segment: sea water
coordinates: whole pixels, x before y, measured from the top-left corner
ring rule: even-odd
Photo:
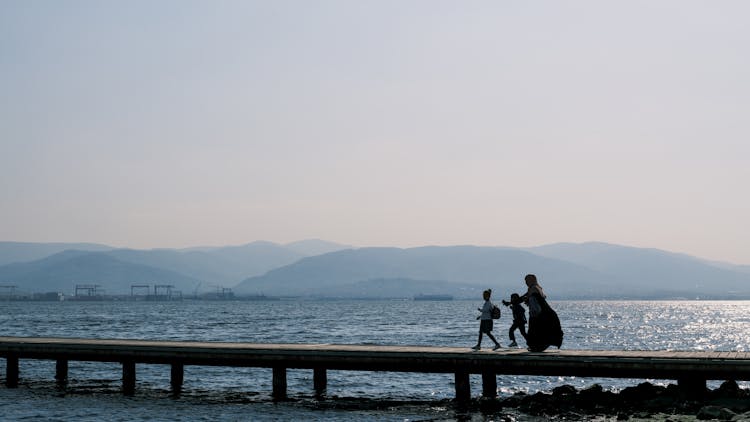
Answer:
[[[168,365],[138,364],[136,392],[131,398],[121,395],[121,364],[70,361],[68,387],[59,390],[54,381],[54,361],[20,360],[20,381],[18,389],[0,388],[0,415],[6,420],[274,420],[482,420],[489,416],[456,409],[449,403],[455,394],[452,374],[425,374],[386,372],[328,371],[327,399],[317,400],[313,395],[311,370],[289,370],[287,375],[289,402],[273,402],[271,369],[261,368],[186,366],[182,395],[171,397]],[[273,343],[311,343],[444,346],[471,347],[475,343],[479,325],[476,318],[481,301],[344,300],[340,301],[292,300],[271,301],[90,302],[0,302],[0,336],[33,336]],[[565,335],[562,348],[600,350],[750,351],[750,301],[550,301],[559,315]],[[550,390],[565,383],[583,389],[597,382],[613,392],[644,380],[499,375],[497,379],[499,396]],[[494,335],[507,345],[511,314],[506,307],[502,318],[495,322]],[[491,417],[510,417],[517,420],[537,420],[509,409]],[[471,375],[471,394],[481,395],[481,375]],[[491,347],[491,341],[485,337],[484,346]],[[663,385],[669,381],[650,380]]]

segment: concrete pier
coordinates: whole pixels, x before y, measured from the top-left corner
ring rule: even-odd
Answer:
[[[287,369],[313,369],[313,387],[317,396],[325,394],[328,370],[380,371],[426,373],[454,373],[456,399],[467,400],[471,397],[469,374],[482,375],[482,396],[493,397],[497,396],[497,375],[520,375],[669,379],[678,380],[681,387],[695,394],[704,394],[707,380],[750,380],[750,353],[740,352],[616,351],[554,350],[536,354],[522,349],[502,349],[498,351],[472,351],[468,348],[412,346],[373,346],[318,344],[264,344],[221,342],[159,341],[148,340],[0,337],[0,357],[6,359],[6,386],[12,388],[19,384],[19,359],[47,359],[57,361],[55,378],[59,381],[67,379],[68,361],[87,361],[118,362],[122,364],[123,394],[134,394],[136,385],[136,364],[171,364],[171,386],[178,395],[184,383],[184,365],[255,367],[273,368],[273,399],[282,400],[287,397]]]

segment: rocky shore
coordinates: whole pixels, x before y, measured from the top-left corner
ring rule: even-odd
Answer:
[[[689,395],[674,383],[665,387],[645,382],[633,387],[627,387],[618,393],[604,390],[598,383],[586,389],[578,390],[572,386],[566,385],[555,388],[550,394],[540,392],[533,394],[518,393],[510,397],[497,399],[480,399],[474,404],[486,413],[501,413],[505,410],[514,409],[528,415],[559,420],[590,420],[595,419],[612,420],[670,420],[674,421],[705,420],[750,421],[750,390],[742,389],[733,381],[727,381],[715,390],[706,389],[705,393],[696,397]]]

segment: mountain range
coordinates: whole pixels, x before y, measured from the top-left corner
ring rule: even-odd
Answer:
[[[230,288],[246,277],[263,274],[272,269],[292,263],[309,255],[349,247],[320,240],[309,240],[283,245],[261,241],[238,246],[202,247],[179,249],[153,249],[149,250],[121,249],[96,244],[32,243],[0,242],[0,262],[16,261],[0,266],[0,285],[15,285],[20,291],[39,292],[57,291],[70,294],[77,284],[97,284],[107,294],[125,294],[130,292],[130,286],[134,284],[172,284],[184,294],[210,291],[222,288]]]
[[[541,273],[557,274],[550,282],[552,287],[563,287],[575,294],[594,296],[606,293],[609,289],[605,275],[580,265],[551,258],[542,257],[519,249],[467,246],[448,247],[422,247],[405,249],[393,248],[364,248],[344,250],[302,259],[292,264],[271,271],[261,276],[248,278],[236,286],[235,290],[240,293],[314,295],[321,291],[331,295],[339,289],[351,289],[352,285],[370,280],[387,280],[400,279],[448,282],[444,289],[447,294],[471,285],[474,292],[483,286],[512,291],[523,289],[522,277],[532,269]],[[388,295],[394,296],[398,295],[397,290]]]
[[[0,285],[15,285],[19,291],[36,292],[59,291],[69,295],[77,284],[98,284],[108,294],[128,294],[132,284],[171,284],[186,294],[210,291],[221,287],[230,288],[238,295],[298,296],[336,298],[409,298],[418,294],[449,294],[458,298],[477,298],[486,287],[501,292],[501,297],[526,290],[522,277],[527,273],[536,273],[547,292],[552,298],[628,298],[649,299],[672,298],[750,298],[750,267],[712,261],[656,249],[638,248],[597,242],[577,243],[560,243],[528,248],[460,246],[401,248],[377,247],[358,248],[320,240],[306,240],[287,244],[255,242],[239,246],[204,247],[147,250],[121,249],[95,244],[44,244],[0,242]]]

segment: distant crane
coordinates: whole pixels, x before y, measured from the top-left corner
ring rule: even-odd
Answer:
[[[233,293],[231,288],[227,288],[221,287],[221,291],[220,296],[221,299],[229,299],[234,297],[234,293]]]
[[[170,285],[162,284],[160,285],[154,285],[154,294],[155,298],[159,298],[159,289],[164,290],[167,292],[166,293],[162,295],[166,300],[170,300],[171,298],[172,290],[174,287],[174,285]]]
[[[86,295],[88,297],[95,296],[100,285],[94,284],[76,284],[75,289],[75,296],[77,297],[82,295],[79,295],[79,291],[88,293]]]

